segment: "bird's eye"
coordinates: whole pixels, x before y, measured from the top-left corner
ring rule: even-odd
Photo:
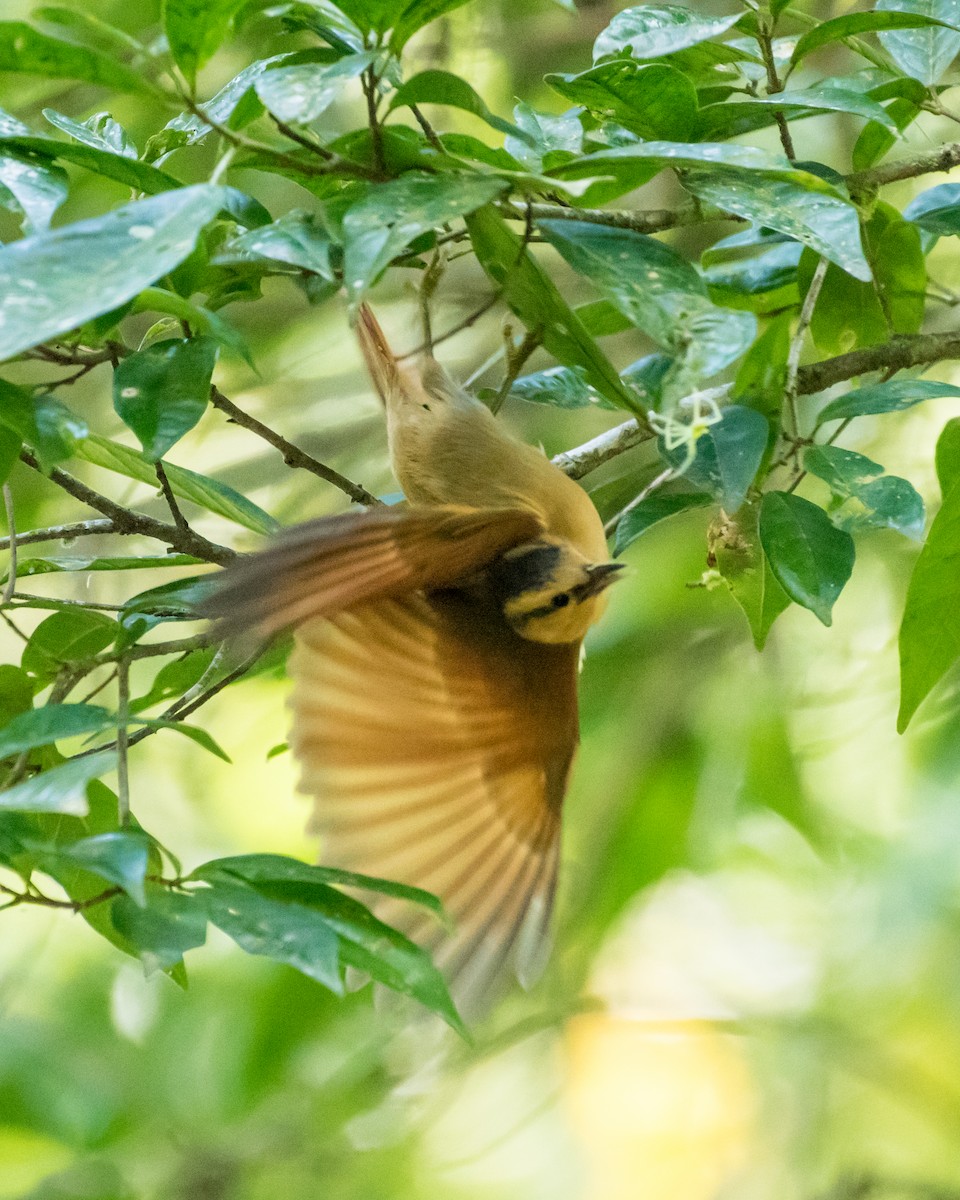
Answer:
[[[552,602],[553,608],[562,608],[567,606],[570,602],[570,596],[566,593],[560,593],[553,598]]]

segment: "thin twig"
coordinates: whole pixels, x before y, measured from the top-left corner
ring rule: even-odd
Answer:
[[[382,132],[379,120],[377,98],[377,90],[378,80],[372,65],[361,77],[363,91],[366,99],[368,119],[370,131],[374,162],[378,172],[382,177],[385,173],[385,161]]]
[[[396,356],[398,362],[426,353],[431,353],[434,347],[470,327],[481,317],[498,303],[502,295],[502,289],[498,289],[481,305],[465,318],[443,333],[433,337],[430,345],[423,343],[404,353]]]
[[[541,343],[542,329],[538,327],[527,331],[519,346],[515,350],[511,348],[507,350],[507,372],[496,394],[489,404],[490,411],[495,415],[499,412],[502,406],[526,362]]]
[[[604,532],[608,537],[615,531],[618,525],[624,517],[674,476],[674,467],[668,467],[657,475],[619,512],[605,523]]]
[[[306,136],[271,114],[273,121],[277,128],[284,136],[321,157],[327,162],[331,161],[335,156],[328,150],[315,140]]]
[[[813,275],[800,312],[798,324],[791,343],[786,364],[784,391],[784,402],[790,413],[793,434],[796,439],[800,437],[799,413],[797,406],[797,390],[799,361],[807,331],[812,319],[828,266],[827,257],[821,256]]]
[[[759,45],[767,76],[767,95],[773,95],[783,91],[783,85],[777,72],[773,48],[772,29],[765,18],[760,18],[756,38]],[[796,158],[792,137],[784,111],[776,108],[774,115],[778,128],[781,144],[788,159],[792,161]]]
[[[139,534],[165,543],[180,552],[220,565],[225,565],[236,557],[236,552],[212,542],[192,530],[183,530],[121,506],[90,488],[60,468],[53,467],[47,476],[51,482],[90,507],[110,518],[118,534]],[[40,474],[44,474],[33,454],[25,449],[20,456],[22,461]]]
[[[225,413],[232,422],[254,433],[282,453],[285,465],[306,470],[340,489],[356,503],[367,506],[377,506],[382,502],[373,494],[307,453],[258,420],[242,410],[230,400],[214,385],[211,389],[211,402],[216,408]]]
[[[176,526],[181,530],[190,531],[190,527],[179,506],[166,474],[162,461],[158,459],[155,463],[155,471],[163,494]]]
[[[9,604],[16,590],[17,578],[17,553],[18,541],[16,531],[14,505],[12,492],[9,483],[4,483],[2,490],[9,535],[6,540],[10,555],[7,580],[2,595],[2,604]]]
[[[27,531],[16,535],[15,540],[18,546],[34,543],[59,540],[70,541],[77,537],[95,535],[103,535],[115,532],[113,520],[97,518],[91,520]],[[11,538],[0,538],[0,550],[10,548]]]
[[[129,675],[130,659],[124,654],[117,663],[118,697],[116,746],[118,752],[117,773],[118,821],[121,828],[128,826],[130,815],[128,759],[128,737],[129,707]]]
[[[682,226],[716,220],[743,221],[741,217],[712,206],[693,203],[679,206],[674,209],[642,210],[637,211],[608,209],[574,208],[559,204],[543,203],[518,204],[510,202],[501,202],[497,207],[506,219],[527,221],[529,212],[534,221],[545,219],[571,220],[633,230],[641,233],[650,234]]]
[[[429,144],[437,151],[442,154],[447,153],[436,132],[416,104],[410,104],[409,107],[414,117],[420,126]]]

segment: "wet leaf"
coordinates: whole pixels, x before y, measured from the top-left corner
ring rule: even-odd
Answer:
[[[160,460],[181,437],[198,423],[209,403],[211,378],[218,352],[217,342],[208,336],[159,341],[121,361],[114,371],[113,400],[115,411],[140,440],[146,458],[151,461]]]
[[[116,764],[116,755],[112,751],[72,758],[63,763],[0,792],[0,810],[41,813],[62,813],[82,817],[88,813],[87,785],[93,780],[113,769]]]
[[[810,446],[804,454],[804,469],[825,481],[841,503],[830,511],[831,520],[839,528],[852,532],[860,529],[889,527],[915,540],[922,538],[925,520],[925,510],[922,498],[909,482],[903,478],[883,474],[883,467],[863,455],[831,445]]]
[[[832,607],[852,572],[855,554],[853,541],[849,534],[835,527],[823,509],[794,494],[775,491],[764,494],[760,507],[759,524],[760,540],[774,575],[787,595],[797,603],[811,611],[825,626],[832,624]]]
[[[665,519],[692,508],[703,507],[712,504],[712,497],[703,493],[676,493],[666,495],[654,494],[632,508],[622,517],[617,526],[614,550],[614,557],[618,557],[633,542],[654,525]]]

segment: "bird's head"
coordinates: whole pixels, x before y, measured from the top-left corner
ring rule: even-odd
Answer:
[[[612,562],[591,563],[565,540],[545,535],[537,540],[514,547],[501,557],[488,571],[489,586],[509,625],[521,636],[532,641],[555,644],[580,641],[600,615],[603,607],[602,594],[624,565]]]

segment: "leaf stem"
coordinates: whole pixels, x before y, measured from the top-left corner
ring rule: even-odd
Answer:
[[[17,562],[18,540],[16,530],[14,505],[12,492],[9,483],[4,483],[2,489],[9,535],[5,540],[10,553],[7,578],[4,588],[1,602],[5,605],[10,603],[16,590],[17,578]]]

